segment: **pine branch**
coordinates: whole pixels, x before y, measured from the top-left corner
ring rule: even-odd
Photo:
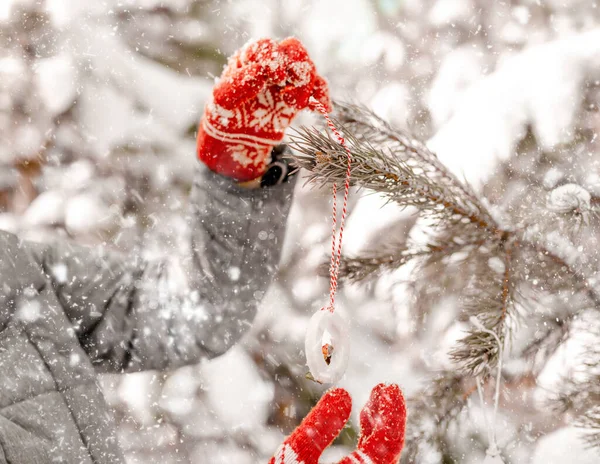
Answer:
[[[417,257],[430,252],[427,248],[419,252],[410,250],[405,246],[400,246],[391,252],[380,251],[373,253],[367,253],[362,256],[354,258],[345,257],[340,264],[340,276],[345,280],[352,282],[363,282],[381,275],[381,273],[390,271],[400,267]]]
[[[385,122],[366,109],[349,105],[337,104],[335,117],[331,119],[343,133],[352,153],[351,184],[382,193],[402,206],[414,206],[438,223],[451,224],[460,223],[463,231],[470,225],[493,235],[501,235],[501,230],[482,203],[440,163],[436,156],[417,140],[391,128]],[[291,136],[291,145],[296,151],[294,157],[297,163],[311,172],[310,179],[319,185],[330,183],[342,183],[346,176],[347,156],[343,148],[330,135],[313,128],[303,127]]]
[[[423,450],[425,446],[432,448],[443,454],[448,428],[460,415],[466,405],[466,401],[474,390],[468,386],[464,377],[454,372],[442,371],[428,385],[425,389],[409,399],[408,406],[410,413],[408,420],[406,442],[402,455],[401,462],[406,463],[421,462]]]
[[[532,343],[528,349],[547,358],[568,335],[568,324],[577,312],[590,305],[600,310],[600,295],[585,274],[542,244],[530,240],[529,228],[537,234],[542,228],[538,223],[507,228],[500,226],[477,196],[446,169],[426,146],[412,137],[395,129],[366,109],[350,105],[336,104],[335,124],[343,133],[352,153],[351,185],[378,192],[403,207],[414,206],[427,221],[431,231],[425,243],[415,246],[409,243],[393,244],[385,249],[355,257],[343,259],[339,275],[354,282],[371,279],[415,260],[419,261],[418,273],[430,266],[441,276],[458,273],[469,277],[466,288],[454,288],[461,296],[462,320],[475,316],[484,328],[496,334],[503,346],[516,324],[508,324],[508,319],[517,320],[516,307],[526,309],[538,296],[552,294],[563,307],[565,294],[570,297],[570,313],[561,315],[562,324],[553,324],[550,330]],[[500,346],[492,334],[473,327],[449,354],[461,369],[455,373],[442,375],[414,408],[428,425],[417,429],[411,442],[432,441],[443,448],[445,427],[459,415],[461,408],[456,390],[473,376],[488,375],[497,364]],[[302,128],[292,138],[296,163],[310,171],[309,179],[319,186],[331,183],[341,184],[345,179],[347,164],[346,151],[327,133],[311,128]],[[562,395],[564,408],[576,416],[575,423],[599,432],[590,434],[590,441],[600,446],[600,396],[594,384],[581,384]],[[585,193],[569,186],[561,197],[556,195],[551,204],[564,223],[585,224],[596,206],[586,207]],[[432,411],[441,411],[441,416],[427,415],[428,403],[433,404]],[[405,454],[415,460],[419,450],[415,446]],[[582,308],[573,310],[574,301],[581,296]],[[585,392],[584,396],[576,395],[577,390]],[[600,372],[600,354],[596,360]]]
[[[570,292],[577,291],[583,291],[594,307],[600,310],[600,295],[589,281],[587,277],[557,254],[553,252],[541,245],[520,237],[517,245],[523,250],[533,252],[537,254],[536,265],[539,273],[540,263],[553,264],[553,269],[548,269],[544,265],[543,276],[545,281],[552,279],[553,286],[552,287],[555,292],[560,291],[562,286]],[[570,278],[565,280],[565,272]],[[535,267],[530,270],[536,270]]]
[[[535,360],[535,358],[541,358],[540,362],[535,363],[533,368],[534,374],[538,374],[545,368],[546,363],[557,350],[561,344],[569,335],[570,322],[571,318],[568,320],[559,319],[555,317],[544,317],[542,318],[536,318],[532,323],[543,330],[541,334],[538,335],[526,345],[522,352],[523,357]]]
[[[600,447],[600,397],[595,397],[595,405],[591,407],[578,417],[575,419],[574,424],[586,431],[585,439],[588,445],[596,448]],[[596,378],[596,382],[600,382],[600,378]]]
[[[549,402],[550,408],[557,413],[564,414],[568,413],[572,420],[573,425],[586,430],[585,438],[589,446],[600,447],[600,321],[593,312],[581,313],[573,324],[588,335],[585,347],[585,352],[582,365],[577,369],[565,375],[561,383],[562,387]]]
[[[389,272],[399,268],[411,261],[415,259],[423,258],[431,260],[441,256],[445,256],[463,247],[456,244],[454,247],[440,247],[432,245],[428,245],[418,248],[412,248],[405,245],[397,245],[395,248],[387,250],[380,250],[364,254],[359,257],[344,257],[340,265],[340,277],[351,282],[363,282],[380,276],[383,272]]]
[[[372,143],[391,146],[401,152],[406,151],[407,157],[428,164],[431,178],[436,178],[438,185],[444,185],[457,196],[463,198],[475,206],[475,210],[486,216],[484,221],[492,223],[491,218],[470,187],[462,182],[448,170],[430,150],[419,140],[409,134],[404,133],[392,127],[384,120],[365,107],[345,103],[337,102],[335,106],[340,121],[353,133],[360,139],[364,139]]]
[[[512,271],[512,258],[514,242],[503,244],[501,258],[497,257],[504,267],[501,271],[497,270],[490,271],[484,267],[489,267],[489,258],[481,264],[479,270],[475,271],[474,276],[467,288],[463,300],[464,312],[469,316],[475,317],[486,329],[495,333],[503,344],[507,327],[506,322],[513,297],[514,285]],[[450,357],[467,373],[472,376],[480,376],[496,366],[500,348],[495,337],[491,334],[473,327],[466,337],[462,338],[450,353]]]
[[[432,232],[426,245],[415,247],[403,245],[353,258],[344,257],[340,275],[354,282],[377,276],[386,271],[395,269],[416,258],[421,258],[429,264],[453,253],[476,248],[487,242],[506,240],[506,232],[502,230],[468,186],[464,185],[440,163],[437,157],[415,138],[394,129],[367,109],[345,104],[336,104],[335,125],[342,130],[353,155],[351,175],[351,183],[381,193],[402,206],[413,206],[430,219]],[[329,183],[343,183],[347,167],[347,153],[327,132],[321,132],[314,128],[301,128],[291,139],[296,152],[294,156],[297,163],[311,172],[309,179],[319,186]]]
[[[600,447],[600,375],[596,374],[583,381],[576,381],[572,377],[563,379],[563,390],[557,393],[555,397],[549,402],[548,406],[556,413],[564,415],[568,413],[571,417],[572,424],[585,430],[586,431],[585,438],[589,446],[596,447]]]

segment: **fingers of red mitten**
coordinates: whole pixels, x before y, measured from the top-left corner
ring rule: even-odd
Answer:
[[[235,53],[228,58],[227,63],[221,75],[221,80],[227,79],[239,69],[242,65],[241,57],[242,49],[238,49]]]
[[[286,66],[287,62],[285,57],[279,51],[279,45],[273,40],[268,38],[264,38],[248,44],[243,49],[241,55],[241,61],[243,65],[254,63],[260,64],[262,68],[261,71],[265,76],[267,82],[275,84],[284,82],[286,74]]]
[[[361,412],[360,419],[362,434],[358,443],[358,451],[368,456],[376,464],[388,464],[395,463],[403,448],[406,422],[406,404],[400,388],[394,384],[390,385],[380,384],[373,389],[369,400]]]
[[[213,90],[213,99],[216,104],[226,109],[232,109],[237,107],[246,101],[256,97],[259,92],[263,89],[269,76],[264,73],[261,64],[254,63],[237,69],[235,72],[229,73],[227,77],[220,80]]]
[[[306,87],[310,93],[314,85],[314,81],[316,74],[316,68],[313,62],[310,58],[306,49],[296,38],[289,38],[282,41],[279,46],[280,55],[284,56],[287,64],[286,69],[286,82],[297,88]]]
[[[329,93],[329,88],[326,80],[322,76],[317,75],[314,84],[313,89],[312,96],[324,106],[328,112],[331,112],[333,109]]]
[[[286,103],[294,106],[299,109],[309,108],[314,110],[310,104],[310,97],[314,98],[322,104],[329,113],[333,110],[330,98],[328,85],[324,78],[323,78],[315,73],[315,78],[308,84],[301,86],[288,85],[281,93]]]
[[[303,44],[295,37],[288,37],[280,42],[278,48],[279,52],[287,57],[288,62],[304,62],[306,61],[311,62],[307,51]]]
[[[285,103],[297,109],[297,110],[301,110],[308,107],[309,103],[309,99],[312,94],[312,90],[310,86],[306,85],[301,87],[296,87],[292,85],[288,85],[286,88],[281,91],[281,95]]]
[[[398,387],[395,385],[388,386],[381,382],[372,389],[369,399],[361,411],[360,420],[361,429],[364,435],[368,435],[370,434],[374,424],[374,420],[373,414],[377,411],[381,401],[382,394],[391,387]]]
[[[360,413],[360,422],[361,434],[359,438],[359,445],[364,438],[372,435],[375,422],[375,418],[373,413],[376,409],[376,404],[378,403],[382,385],[384,384],[380,384],[372,389],[369,399],[367,403],[363,408]]]
[[[285,442],[282,448],[289,447],[298,456],[298,460],[308,464],[316,464],[324,449],[330,444],[343,428],[349,417],[352,405],[351,396],[343,389],[339,388],[328,391]]]
[[[269,38],[262,38],[248,43],[242,48],[241,55],[242,64],[256,63],[256,62],[260,63],[274,58],[277,54],[278,45],[277,42]]]

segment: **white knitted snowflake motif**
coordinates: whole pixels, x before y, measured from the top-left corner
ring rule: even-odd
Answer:
[[[251,165],[257,166],[259,163],[264,162],[260,158],[256,156],[256,151],[253,149],[251,149],[245,145],[240,143],[230,148],[232,157],[237,163],[244,167]],[[255,155],[253,158],[251,154]]]
[[[295,452],[289,445],[283,444],[277,451],[275,455],[275,464],[304,464],[304,461],[299,461],[298,455]]]
[[[283,132],[288,126],[296,111],[283,100],[276,101],[272,93],[271,89],[268,88],[258,94],[257,97],[259,108],[254,111],[249,122],[249,127],[253,127],[257,126],[263,129],[271,123],[273,128],[276,132]]]
[[[239,124],[241,119],[241,115],[239,109],[235,110],[228,110],[212,101],[208,102],[208,112],[222,127],[227,127],[233,119],[235,125]]]

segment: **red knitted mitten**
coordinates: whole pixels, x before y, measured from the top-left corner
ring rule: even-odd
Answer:
[[[397,464],[404,444],[406,420],[406,407],[404,398],[399,387],[394,384],[389,385],[379,384],[372,390],[370,398],[360,415],[361,436],[358,441],[357,450],[341,460],[338,464]]]
[[[289,38],[278,43],[270,39],[262,39],[246,44],[231,57],[219,81],[214,89],[212,98],[206,106],[199,128],[197,142],[198,157],[213,171],[243,181],[255,179],[264,174],[270,161],[271,149],[282,140],[285,130],[299,111],[308,107],[310,97],[314,97],[327,108],[331,108],[327,83],[317,72],[303,45],[296,38]]]
[[[370,398],[360,415],[362,433],[355,451],[341,460],[338,464],[397,464],[404,442],[406,418],[406,408],[403,396],[398,386],[379,384],[372,390]],[[327,392],[297,428],[282,444],[268,464],[317,464],[323,451],[341,431],[351,412],[351,398],[344,389],[338,388]]]
[[[283,443],[269,462],[269,464],[317,464],[319,458],[323,451],[335,438],[343,428],[349,417],[352,407],[352,401],[348,392],[340,388],[328,390],[320,400],[291,435]]]

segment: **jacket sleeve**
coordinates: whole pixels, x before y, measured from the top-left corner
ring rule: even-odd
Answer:
[[[81,344],[99,371],[116,372],[173,368],[220,355],[238,341],[251,325],[259,303],[274,275],[279,260],[295,179],[267,188],[245,189],[199,165],[191,195],[190,229],[187,250],[182,256],[171,256],[155,262],[143,260],[141,254],[121,255],[100,248],[85,248],[64,242],[38,248],[34,256],[41,263],[78,335]]]

